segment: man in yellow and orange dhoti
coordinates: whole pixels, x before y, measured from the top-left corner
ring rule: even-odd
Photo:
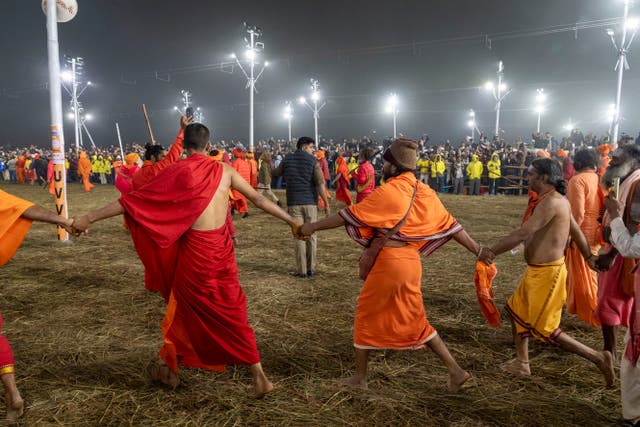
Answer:
[[[8,262],[13,256],[20,246],[31,225],[34,220],[60,225],[71,231],[71,220],[66,219],[44,208],[0,190],[0,267]],[[16,386],[13,354],[9,343],[5,337],[0,334],[0,378],[5,390],[5,400],[7,407],[7,413],[6,417],[9,425],[14,425],[23,412],[24,402]],[[2,318],[0,314],[0,331],[2,326]]]
[[[603,192],[599,184],[599,178],[596,172],[597,168],[596,153],[592,150],[584,149],[576,152],[574,159],[574,166],[577,172],[569,181],[567,192],[567,198],[570,204],[573,217],[587,239],[592,254],[597,254],[600,248],[600,225],[598,221],[603,207]],[[596,319],[595,314],[598,298],[598,276],[584,260],[576,244],[572,242],[565,252],[565,256],[567,268],[567,311],[578,316],[582,320],[593,327],[600,327],[600,322]]]
[[[343,384],[355,387],[366,388],[368,357],[371,350],[393,349],[400,350],[431,348],[445,364],[449,373],[449,390],[456,393],[471,375],[459,366],[434,328],[426,317],[421,290],[422,268],[420,254],[428,256],[452,238],[476,255],[481,248],[462,228],[452,215],[445,209],[434,190],[417,180],[413,172],[416,167],[417,143],[407,139],[396,139],[384,155],[383,173],[387,182],[358,204],[348,207],[328,218],[312,223],[305,223],[299,232],[305,237],[316,231],[345,225],[348,235],[358,243],[366,247],[373,238],[395,227],[408,211],[407,219],[398,232],[387,240],[367,277],[358,299],[354,325],[354,345],[356,353],[356,371],[353,377],[342,380]],[[416,194],[413,204],[408,212],[414,189]]]
[[[496,255],[506,252],[524,242],[525,246],[525,259],[528,265],[524,275],[518,287],[507,303],[506,310],[511,315],[513,335],[516,349],[516,358],[500,367],[507,372],[524,375],[530,375],[528,341],[531,336],[540,341],[557,345],[594,363],[603,374],[607,386],[612,386],[614,378],[612,353],[605,351],[597,351],[586,346],[561,331],[559,327],[562,311],[566,298],[566,269],[563,254],[569,234],[587,261],[593,257],[586,239],[571,214],[571,207],[564,195],[566,189],[560,164],[555,160],[548,158],[540,158],[533,161],[528,171],[529,186],[537,195],[531,214],[518,229],[503,238],[491,248],[481,251],[479,259],[490,263]]]

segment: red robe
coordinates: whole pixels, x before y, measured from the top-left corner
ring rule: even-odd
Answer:
[[[134,189],[139,189],[151,180],[162,170],[179,159],[183,150],[183,144],[184,132],[181,128],[169,151],[163,160],[153,163],[150,161],[145,161],[142,168],[133,176],[132,183]]]
[[[164,342],[160,355],[168,366],[177,373],[178,364],[212,370],[222,370],[226,364],[254,364],[260,361],[253,331],[247,319],[245,294],[240,286],[232,241],[226,224],[216,230],[198,231],[190,228],[208,205],[218,188],[223,172],[223,166],[203,155],[195,154],[166,168],[150,184],[121,197],[120,202],[125,210],[136,248],[147,270],[156,277],[164,277],[170,290],[170,298],[162,327]],[[164,257],[164,265],[146,265],[150,256],[159,251],[171,252],[172,257]]]

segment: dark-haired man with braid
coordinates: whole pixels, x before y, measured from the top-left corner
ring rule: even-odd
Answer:
[[[556,345],[593,362],[603,374],[607,386],[612,386],[614,379],[612,354],[607,351],[595,351],[562,332],[559,328],[562,311],[566,298],[566,278],[567,272],[563,255],[569,235],[575,243],[587,261],[593,258],[586,239],[578,225],[572,217],[570,204],[565,197],[566,187],[560,164],[552,159],[547,158],[534,160],[528,170],[529,188],[539,194],[532,213],[523,223],[521,227],[502,239],[492,247],[480,250],[479,259],[490,263],[495,256],[505,252],[524,242],[525,248],[524,255],[528,265],[519,286],[509,300],[506,309],[512,318],[513,336],[516,348],[516,359],[501,365],[502,370],[516,374],[530,375],[528,348],[529,337]]]

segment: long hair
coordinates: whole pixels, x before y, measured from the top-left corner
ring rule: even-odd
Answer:
[[[566,182],[563,178],[562,168],[559,162],[556,160],[548,158],[542,158],[540,159],[535,159],[531,164],[538,173],[538,174],[547,176],[547,181],[550,185],[554,186],[557,192],[565,196],[567,191],[567,186]]]

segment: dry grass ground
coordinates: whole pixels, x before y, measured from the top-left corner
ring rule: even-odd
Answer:
[[[479,312],[473,285],[474,258],[452,242],[424,261],[423,292],[428,316],[462,366],[473,374],[472,387],[455,396],[446,392],[446,371],[431,351],[374,353],[368,391],[348,391],[337,386],[333,379],[349,373],[353,369],[352,324],[355,304],[361,284],[357,277],[358,248],[341,229],[323,232],[319,237],[319,275],[306,281],[288,276],[293,267],[293,246],[287,227],[253,208],[249,219],[236,221],[240,241],[237,251],[241,282],[247,294],[250,323],[254,328],[265,369],[278,388],[263,400],[253,400],[248,390],[250,379],[247,367],[232,367],[222,374],[185,369],[181,372],[188,385],[173,391],[152,385],[143,368],[156,354],[161,342],[160,325],[163,315],[163,300],[143,288],[143,269],[119,217],[95,225],[88,236],[65,244],[56,242],[53,227],[35,223],[14,259],[0,269],[0,306],[4,319],[4,332],[13,345],[17,364],[18,384],[27,405],[23,425],[152,425],[156,426],[217,425],[318,425],[551,426],[613,426],[620,422],[619,389],[605,390],[601,376],[590,363],[551,347],[535,343],[531,346],[533,377],[521,379],[501,372],[496,365],[514,356],[504,312],[502,330],[489,328]],[[522,197],[469,197],[444,195],[443,202],[474,237],[488,244],[518,224],[527,200]],[[499,275],[495,282],[496,301],[501,308],[516,285],[525,265],[521,255],[505,254],[498,259]],[[111,186],[97,186],[91,194],[84,194],[76,183],[68,188],[71,214],[81,213],[115,199],[118,194]],[[561,327],[590,346],[601,347],[600,333],[565,315]],[[46,192],[36,187],[0,185],[4,190],[52,208],[52,201]]]

